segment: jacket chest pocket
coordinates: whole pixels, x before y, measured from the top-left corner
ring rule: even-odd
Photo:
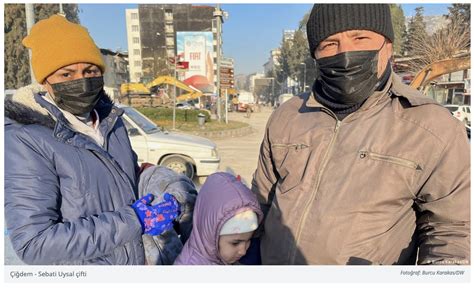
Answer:
[[[376,191],[379,189],[383,189],[383,191],[391,191],[391,193],[384,193],[379,195],[381,201],[386,195],[398,195],[402,197],[416,198],[416,190],[418,180],[422,174],[424,167],[423,163],[409,159],[396,156],[373,152],[366,150],[358,151],[358,160],[361,165],[358,176],[361,179],[365,179],[368,181],[362,189],[366,189],[369,191]]]
[[[388,155],[385,155],[373,152],[367,151],[359,151],[359,158],[362,159],[366,159],[384,162],[387,163],[412,169],[418,171],[423,171],[423,169],[420,164],[414,161],[397,157]]]
[[[278,186],[281,193],[286,193],[292,190],[301,183],[307,169],[311,152],[310,146],[305,144],[272,144],[271,147],[274,165],[279,175]]]

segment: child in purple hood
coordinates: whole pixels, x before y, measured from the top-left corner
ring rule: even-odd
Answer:
[[[236,263],[246,252],[250,243],[250,239],[264,216],[255,195],[235,177],[227,173],[219,172],[210,175],[200,190],[194,208],[192,232],[181,253],[175,261],[174,265],[228,265]]]

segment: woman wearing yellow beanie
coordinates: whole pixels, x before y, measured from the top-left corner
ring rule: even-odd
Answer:
[[[100,264],[144,264],[142,234],[158,235],[172,227],[172,223],[178,212],[178,205],[174,197],[154,206],[145,201],[137,200],[137,179],[139,169],[136,156],[131,147],[127,132],[121,117],[123,111],[115,106],[103,90],[103,74],[105,67],[99,50],[84,27],[67,21],[64,17],[56,15],[39,22],[32,27],[30,35],[23,40],[23,44],[32,50],[32,66],[38,84],[20,88],[14,96],[5,100],[5,164],[8,168],[5,172],[5,208],[6,222],[13,248],[22,261],[29,264],[73,264],[77,265]],[[158,218],[147,219],[151,214]],[[168,210],[159,209],[165,205]],[[149,222],[156,226],[150,228]]]

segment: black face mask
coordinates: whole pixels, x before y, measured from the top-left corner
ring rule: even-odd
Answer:
[[[58,107],[71,113],[77,116],[86,114],[91,112],[99,100],[104,86],[103,77],[93,77],[85,78],[53,84],[50,84],[54,94],[54,99]]]
[[[333,56],[317,59],[316,61],[319,67],[319,77],[317,81],[320,83],[322,92],[335,103],[353,105],[361,103],[367,99],[375,91],[378,80],[377,74],[378,52],[382,49],[383,45],[379,50],[359,51],[351,51],[337,54]]]

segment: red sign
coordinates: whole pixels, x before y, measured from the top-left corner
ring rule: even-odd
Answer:
[[[189,62],[185,61],[179,61],[178,63],[177,61],[176,68],[177,69],[185,70],[189,69]]]

